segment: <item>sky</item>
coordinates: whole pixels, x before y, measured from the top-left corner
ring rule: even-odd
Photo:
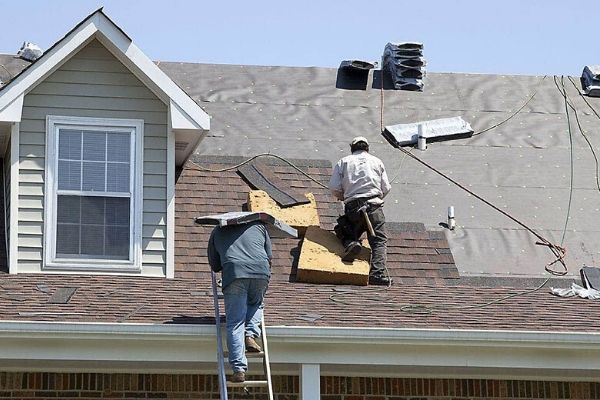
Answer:
[[[154,60],[225,64],[338,67],[342,60],[355,59],[378,62],[387,42],[417,41],[424,43],[424,54],[429,72],[449,72],[534,75],[580,75],[584,66],[600,64],[600,51],[596,40],[598,28],[593,25],[598,2],[578,0],[412,0],[319,0],[290,1],[286,0],[161,0],[0,0],[0,53],[14,54],[25,40],[46,49],[97,8],[104,7],[105,13],[123,29],[146,55]]]

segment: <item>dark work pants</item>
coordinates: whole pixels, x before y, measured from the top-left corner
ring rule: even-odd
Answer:
[[[367,209],[367,215],[373,228],[375,235],[370,235],[363,214],[357,211],[358,207],[354,205],[352,208],[345,206],[345,215],[339,217],[336,225],[334,229],[336,235],[342,242],[345,247],[353,241],[358,241],[361,235],[366,231],[369,244],[371,248],[371,259],[370,276],[386,276],[385,268],[387,257],[387,237],[385,229],[385,218],[382,206],[373,206],[369,205]]]

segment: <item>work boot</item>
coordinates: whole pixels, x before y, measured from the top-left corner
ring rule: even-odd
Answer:
[[[246,336],[245,339],[245,344],[246,352],[257,353],[262,351],[261,347],[258,344],[254,338],[250,336]]]
[[[239,383],[241,383],[245,381],[245,372],[243,371],[237,371],[235,372],[234,372],[230,379],[230,382]]]
[[[352,262],[360,252],[361,250],[361,244],[357,241],[352,241],[346,246],[345,246],[343,254],[341,259],[345,262]]]
[[[369,285],[389,286],[393,284],[393,279],[390,277],[382,275],[370,275],[368,281]]]

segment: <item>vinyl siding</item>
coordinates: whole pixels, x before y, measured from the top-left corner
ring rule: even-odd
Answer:
[[[144,152],[143,165],[138,165],[143,171],[142,275],[164,275],[166,271],[166,221],[167,133],[167,107],[140,81],[106,49],[98,41],[93,41],[27,94],[24,99],[19,148],[20,167],[19,182],[19,227],[18,238],[19,272],[34,272],[42,270],[45,177],[46,115],[109,118],[144,119]]]
[[[7,256],[7,260],[10,257],[8,253],[10,250],[10,206],[11,192],[10,188],[11,180],[11,144],[9,139],[6,151],[4,155],[3,162],[3,181],[4,185],[3,189],[4,201],[5,230],[6,246]]]

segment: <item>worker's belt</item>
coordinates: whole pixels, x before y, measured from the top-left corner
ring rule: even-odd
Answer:
[[[346,202],[344,208],[345,213],[350,213],[355,212],[370,200],[379,197],[377,196],[373,196],[369,197],[357,198]],[[368,204],[369,208],[372,206]]]

